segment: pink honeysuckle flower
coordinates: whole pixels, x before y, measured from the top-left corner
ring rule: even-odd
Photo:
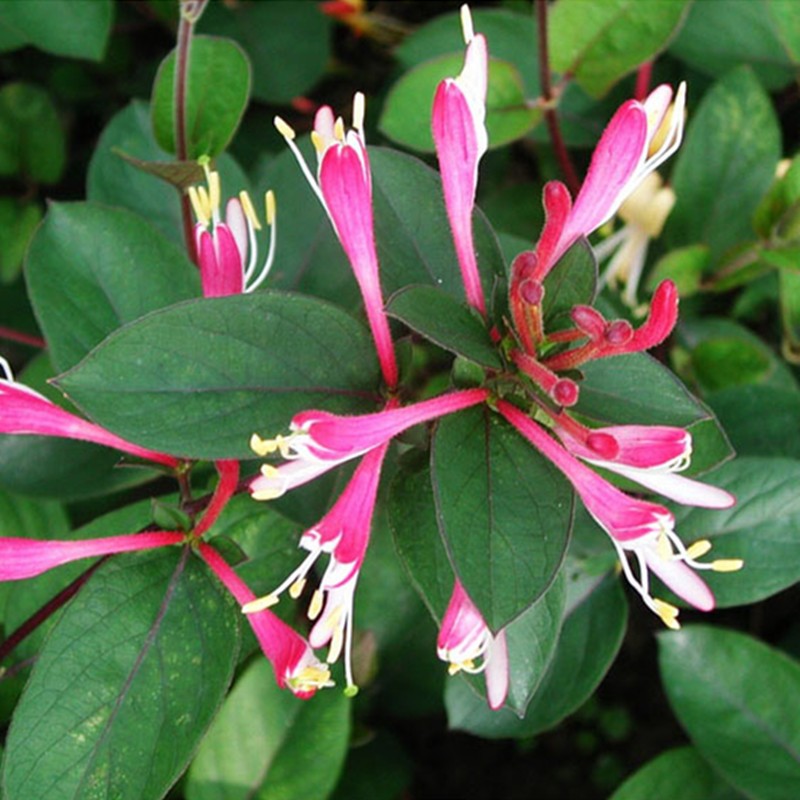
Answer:
[[[360,570],[368,544],[382,465],[388,446],[388,442],[369,451],[363,458],[344,491],[322,520],[303,534],[299,545],[310,553],[282,584],[268,595],[244,606],[245,614],[271,607],[287,589],[292,597],[297,598],[304,589],[308,572],[322,553],[330,554],[329,562],[310,604],[308,614],[315,623],[309,635],[309,642],[312,647],[319,648],[329,645],[327,663],[334,663],[343,651],[346,680],[346,693],[352,696],[358,691],[353,678],[352,663],[353,600]]]
[[[467,47],[463,69],[457,78],[447,78],[439,84],[434,98],[432,114],[432,129],[441,175],[445,203],[468,303],[485,316],[486,306],[473,244],[472,215],[478,178],[478,164],[488,145],[488,136],[485,125],[488,72],[488,53],[485,37],[474,34],[469,8],[465,5],[461,9],[462,30]]]
[[[342,416],[324,411],[305,411],[295,415],[290,425],[291,434],[266,441],[255,433],[251,439],[251,447],[260,457],[278,453],[289,462],[278,467],[266,465],[262,469],[262,474],[251,481],[249,489],[256,500],[274,499],[288,490],[315,478],[327,470],[376,448],[411,427],[484,402],[489,394],[487,390],[478,388],[456,391],[405,407],[390,408],[371,414],[352,416]]]
[[[622,105],[607,126],[594,152],[587,175],[573,204],[565,187],[556,181],[545,185],[544,200],[546,215],[545,233],[536,248],[537,262],[527,279],[541,283],[559,258],[582,236],[587,236],[610,219],[646,176],[657,168],[679,148],[682,139],[685,101],[685,84],[681,84],[672,104],[672,88],[666,85],[659,86],[642,102],[631,100]]]
[[[179,464],[178,460],[172,456],[147,449],[126,441],[97,425],[81,418],[61,408],[34,390],[15,381],[6,359],[0,358],[0,369],[6,375],[5,379],[0,378],[0,433],[22,435],[40,435],[86,441],[110,447],[131,455],[173,468]]]
[[[295,131],[283,120],[276,116],[275,124],[295,156],[308,182],[322,204],[350,263],[359,286],[385,381],[390,388],[395,388],[399,379],[391,334],[385,313],[379,278],[379,265],[374,236],[371,171],[363,132],[364,110],[364,95],[357,92],[353,105],[353,128],[346,132],[341,118],[335,120],[331,107],[323,106],[316,114],[312,140],[316,149],[318,162],[317,178],[312,174],[295,142]]]
[[[0,581],[19,580],[36,576],[66,563],[86,558],[128,552],[133,552],[180,544],[186,541],[186,534],[173,531],[158,531],[72,541],[31,539],[8,537],[0,537]]]
[[[460,582],[456,579],[453,590],[441,627],[437,642],[437,654],[440,659],[449,663],[448,672],[453,675],[460,671],[471,673],[484,672],[489,705],[494,711],[502,706],[507,695],[509,683],[508,660],[505,629],[493,635],[485,623],[480,613],[471,601]]]
[[[547,434],[536,422],[510,403],[500,400],[497,404],[498,411],[527,439],[564,474],[580,497],[586,509],[610,537],[618,553],[625,576],[650,609],[670,628],[678,628],[678,608],[650,594],[649,571],[653,572],[676,594],[691,605],[703,611],[714,609],[714,598],[709,588],[694,570],[710,569],[721,573],[741,569],[742,563],[739,559],[721,559],[711,562],[698,561],[712,546],[703,539],[686,548],[674,531],[674,515],[664,506],[630,497],[609,483],[579,461]],[[639,569],[638,577],[633,573],[627,557],[628,552],[636,557]]]
[[[728,508],[735,504],[734,496],[722,489],[675,474],[690,466],[692,447],[691,433],[680,428],[664,426],[638,426],[628,425],[593,429],[585,444],[573,437],[566,431],[556,426],[555,431],[569,452],[587,462],[616,473],[681,504],[711,508]],[[619,447],[619,453],[613,458],[599,458],[597,450],[591,447],[591,438],[600,435],[613,437]]]
[[[188,192],[197,220],[195,228],[195,242],[200,268],[204,297],[214,297],[253,292],[266,279],[274,260],[276,239],[275,234],[275,200],[273,192],[268,191],[265,196],[265,218],[271,233],[267,256],[257,273],[258,255],[256,232],[262,228],[247,191],[241,192],[238,198],[228,199],[224,223],[220,216],[221,191],[219,174],[209,169],[207,163],[203,162],[208,186],[190,186]]]
[[[306,640],[267,609],[247,614],[247,618],[265,655],[272,664],[277,683],[282,688],[289,688],[298,698],[309,699],[318,689],[333,686],[328,665],[319,661]],[[256,601],[256,596],[213,547],[201,542],[198,547],[199,554],[242,607]]]

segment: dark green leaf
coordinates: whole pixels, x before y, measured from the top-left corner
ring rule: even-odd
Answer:
[[[724,607],[755,602],[778,592],[800,580],[800,564],[795,556],[800,538],[800,499],[796,490],[800,476],[800,462],[791,459],[742,457],[722,466],[704,479],[733,493],[738,501],[732,509],[715,510],[681,507],[675,509],[676,529],[686,542],[708,538],[715,544],[710,558],[743,558],[744,566],[740,572],[719,574],[708,572],[702,573],[716,595],[717,604]]]
[[[186,800],[247,800],[256,796],[261,800],[287,800],[291,798],[326,798],[335,785],[347,751],[350,725],[350,701],[336,689],[321,692],[310,702],[301,701],[291,693],[278,687],[269,663],[259,657],[237,682],[203,741],[189,772],[186,788]]]
[[[800,459],[800,396],[796,390],[778,389],[770,386],[749,385],[731,387],[709,395],[708,401],[731,440],[732,445],[740,456],[779,456]]]
[[[54,54],[98,61],[103,57],[113,18],[113,3],[109,0],[5,0],[0,6],[0,32],[15,37],[19,45],[32,44],[38,48]]]
[[[570,533],[572,517],[572,493],[566,481],[551,463],[535,450],[504,421],[484,408],[474,408],[443,418],[435,431],[431,458],[433,487],[440,530],[460,580],[492,630],[497,631],[520,614],[546,591],[561,565]]]
[[[214,157],[223,152],[235,134],[248,102],[250,90],[250,65],[244,51],[235,43],[227,39],[205,36],[195,36],[192,41],[187,82],[186,105],[186,144],[188,157],[195,159],[203,155]],[[161,64],[153,88],[151,111],[155,136],[160,146],[170,153],[177,152],[174,109],[175,55],[174,49]]]
[[[684,143],[679,153],[672,180],[677,200],[666,226],[665,235],[673,247],[701,242],[709,246],[713,262],[718,260],[726,249],[752,238],[752,217],[764,193],[770,185],[781,150],[779,125],[769,98],[750,70],[744,66],[729,74],[706,95],[692,116]]]
[[[796,723],[800,715],[800,666],[783,654],[741,633],[704,626],[692,626],[681,631],[662,634],[659,638],[662,679],[671,705],[701,755],[732,784],[749,796],[765,800],[784,800],[795,795],[800,784],[800,732]]]
[[[26,262],[26,272],[31,300],[48,344],[54,366],[60,371],[72,367],[111,332],[153,310],[198,296],[201,292],[198,271],[181,251],[139,217],[127,211],[86,203],[63,204],[53,203],[32,242]]]
[[[199,28],[219,36],[227,36],[238,42],[247,54],[253,66],[253,96],[265,102],[275,104],[287,104],[295,98],[306,94],[324,73],[331,57],[329,44],[331,25],[330,19],[316,9],[295,0],[269,0],[269,2],[241,3],[229,6],[219,3],[210,4],[200,21]]]
[[[696,2],[692,4],[684,26],[670,47],[670,54],[703,73],[719,78],[743,63],[749,64],[764,87],[772,91],[782,88],[796,79],[800,62],[800,43],[796,34],[800,19],[795,0],[737,0],[733,2]]]
[[[359,324],[337,308],[310,298],[272,292],[190,301],[152,314],[117,331],[58,381],[58,385],[97,422],[125,438],[149,447],[189,457],[214,459],[248,457],[250,436],[256,431],[269,436],[286,429],[292,416],[303,408],[320,408],[340,412],[368,409],[377,385],[374,350],[371,338]]]
[[[596,97],[602,97],[613,84],[645,62],[653,59],[666,45],[678,27],[689,4],[689,0],[660,0],[656,2],[643,2],[639,0],[559,0],[548,20],[548,31],[552,49],[552,68],[558,72],[571,74],[588,93]]]
[[[330,800],[396,800],[404,795],[412,781],[414,765],[402,746],[392,735],[381,730],[367,741],[351,749],[340,782]]]
[[[7,740],[3,779],[5,795],[9,800],[37,797],[58,800],[82,797],[145,800],[161,798],[182,773],[223,698],[233,674],[238,647],[238,625],[236,611],[219,583],[188,550],[173,549],[120,557],[101,568],[65,612],[47,640],[15,714]]]
[[[645,354],[633,354],[592,361],[581,368],[585,379],[581,384],[580,397],[576,410],[580,413],[598,421],[620,424],[651,424],[683,426],[708,418],[710,414],[686,389],[668,369]]]
[[[58,181],[63,171],[66,157],[66,149],[64,132],[56,110],[48,94],[38,87],[23,83],[11,83],[0,89],[0,176],[21,176],[36,182],[53,183]]]
[[[428,286],[409,286],[394,294],[387,303],[387,313],[405,323],[409,327],[440,346],[486,367],[499,368],[502,364],[482,320],[466,306],[441,290]]]
[[[544,327],[549,332],[565,327],[572,327],[569,313],[575,305],[592,303],[597,292],[597,263],[592,250],[585,239],[580,239],[563,255],[548,274],[544,282],[545,293],[543,303]]]
[[[666,751],[648,763],[630,777],[625,782],[613,795],[610,800],[690,800],[709,800],[720,796],[714,793],[722,782],[707,763],[693,747],[681,747]],[[731,789],[731,800],[735,795]]]
[[[0,283],[8,284],[16,280],[21,271],[24,255],[35,230],[42,218],[42,211],[38,203],[21,203],[9,197],[1,197],[0,202]]]
[[[430,113],[437,86],[445,78],[458,76],[463,66],[463,54],[454,54],[439,57],[416,66],[399,80],[389,92],[379,126],[385,135],[402,145],[423,152],[433,152],[434,146],[431,130]],[[498,147],[521,138],[541,120],[542,110],[526,103],[522,78],[513,64],[490,57],[486,109],[486,124],[490,147]]]

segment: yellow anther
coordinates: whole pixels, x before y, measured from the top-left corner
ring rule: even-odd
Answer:
[[[200,224],[207,228],[210,223],[210,215],[203,203],[197,187],[191,185],[188,189],[188,194],[195,216]]]
[[[365,97],[362,92],[358,92],[354,95],[353,108],[353,118],[352,120],[353,128],[360,132],[363,131],[365,112]]]
[[[219,173],[216,171],[209,171],[207,174],[208,185],[209,189],[209,202],[211,211],[215,212],[219,210],[221,199],[221,185]]]
[[[305,578],[301,577],[296,580],[289,588],[289,594],[292,599],[298,599],[302,593],[304,589],[307,582]]]
[[[250,223],[255,230],[260,230],[262,226],[261,226],[249,195],[246,191],[241,191],[239,194],[239,199],[243,211]]]
[[[679,613],[679,609],[668,603],[654,597],[654,609],[664,624],[669,628],[673,630],[680,630],[680,625],[677,619]]]
[[[332,631],[336,629],[341,629],[340,622],[343,615],[343,608],[341,605],[334,608],[325,621],[324,628],[325,631]]]
[[[325,143],[322,136],[316,131],[312,131],[310,135],[311,141],[317,153],[321,154],[325,151],[326,147]]]
[[[276,201],[274,192],[272,190],[268,190],[265,194],[265,216],[267,225],[270,226],[274,225],[276,213]]]
[[[274,124],[279,133],[288,141],[293,141],[296,136],[294,129],[280,117],[276,116],[274,119]]]
[[[258,455],[262,457],[274,452],[274,447],[271,447],[271,441],[262,439],[258,434],[254,433],[251,437],[249,444],[251,449]]]
[[[242,612],[245,614],[251,614],[259,612],[269,608],[275,605],[279,602],[279,598],[275,594],[270,594],[249,602],[242,606]]]
[[[343,633],[343,629],[340,627],[336,627],[333,633],[327,659],[328,663],[332,663],[336,662],[341,654],[344,640]]]
[[[345,139],[345,130],[344,123],[341,117],[338,117],[335,122],[334,127],[334,136],[338,141],[343,142]]]
[[[716,572],[732,572],[740,570],[744,565],[743,559],[717,559],[711,563],[712,570]]]
[[[324,598],[323,594],[318,588],[314,593],[308,609],[308,615],[309,619],[314,620],[318,617],[322,609]]]
[[[258,501],[270,501],[282,496],[286,491],[282,488],[274,487],[276,488],[263,489],[254,491],[250,494],[252,499]]]
[[[695,560],[702,557],[710,551],[712,547],[710,540],[699,540],[687,548],[687,554],[690,559]]]
[[[661,559],[666,561],[671,559],[673,555],[672,547],[667,536],[662,533],[657,537],[656,547],[658,555]]]
[[[290,434],[287,436],[279,435],[272,439],[263,439],[257,434],[252,434],[250,441],[250,447],[258,456],[265,456],[280,452],[281,456],[287,459],[292,456],[291,447],[295,434]]]
[[[467,4],[461,5],[460,13],[461,25],[465,43],[469,44],[474,37],[474,30],[470,10]]]
[[[660,125],[651,139],[648,151],[648,158],[651,157],[661,149],[666,142],[667,135],[671,132],[674,115],[678,111],[683,115],[685,112],[685,85],[681,84],[673,102],[667,110],[663,117]],[[656,109],[653,109],[648,120],[648,128],[651,129],[655,123],[655,115]]]
[[[288,679],[287,683],[291,689],[295,691],[304,692],[320,688],[330,687],[334,685],[330,678],[330,671],[326,665],[318,665],[314,666],[306,666],[295,676]]]

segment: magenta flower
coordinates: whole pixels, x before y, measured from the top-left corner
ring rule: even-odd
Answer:
[[[94,424],[63,409],[32,389],[14,381],[9,365],[4,359],[0,358],[0,368],[6,375],[5,379],[0,378],[0,433],[9,434],[50,436],[91,442],[113,448],[128,454],[173,468],[179,463],[176,458],[131,443]]]
[[[686,548],[674,531],[675,520],[671,512],[661,505],[628,496],[581,463],[557,443],[533,420],[513,405],[501,400],[497,405],[498,411],[527,439],[564,474],[580,497],[586,509],[606,532],[617,550],[625,576],[647,605],[670,628],[678,628],[678,609],[662,600],[653,597],[650,592],[649,571],[653,572],[677,595],[698,609],[708,611],[714,608],[714,598],[709,588],[694,570],[710,569],[721,572],[738,570],[743,565],[739,559],[722,559],[711,562],[698,562],[698,558],[707,553],[711,546],[705,539]],[[697,494],[707,489],[705,505],[718,508],[721,490],[696,483]],[[634,574],[627,557],[628,552],[638,561],[638,577]],[[619,452],[625,452],[624,444]]]
[[[288,688],[301,699],[309,699],[318,689],[333,686],[327,664],[319,662],[307,641],[268,610],[264,609],[246,616],[265,655],[272,664],[277,683],[282,688]],[[245,606],[256,600],[256,596],[219,554],[207,544],[200,543],[198,549],[200,555],[206,562],[240,605]]]
[[[159,532],[128,534],[94,539],[66,541],[56,540],[42,540],[8,537],[0,537],[0,581],[17,580],[33,577],[67,563],[85,558],[128,552],[140,551],[183,543],[187,537],[181,532],[160,531]]]
[[[488,703],[494,711],[503,705],[507,695],[509,683],[508,660],[505,629],[493,635],[485,623],[480,613],[471,601],[460,582],[456,579],[453,590],[441,627],[437,642],[437,654],[440,659],[449,663],[448,672],[453,675],[460,671],[471,673],[485,672]]]
[[[342,416],[323,411],[305,411],[295,415],[290,425],[291,434],[265,441],[255,433],[251,439],[251,447],[260,457],[278,453],[289,463],[276,467],[269,465],[262,467],[262,474],[250,483],[251,495],[258,500],[274,499],[288,490],[315,478],[327,470],[376,448],[411,427],[472,406],[485,401],[489,393],[484,389],[469,389],[453,392],[401,408],[388,408],[372,414],[352,416]]]
[[[467,47],[463,70],[457,78],[448,78],[439,84],[434,98],[432,114],[432,129],[441,175],[445,203],[468,303],[485,316],[486,310],[485,301],[477,265],[473,241],[472,217],[478,178],[478,164],[488,145],[488,136],[485,125],[488,70],[488,53],[485,37],[474,34],[469,8],[465,4],[461,9],[462,30]]]
[[[219,174],[204,163],[208,186],[190,186],[188,191],[197,221],[195,228],[195,242],[200,268],[204,297],[214,297],[251,292],[260,286],[267,276],[274,260],[275,248],[275,197],[270,190],[265,197],[266,222],[270,229],[270,239],[267,256],[257,273],[258,255],[256,232],[262,227],[248,194],[243,191],[238,198],[228,199],[224,223],[220,215],[221,193]]]
[[[675,474],[690,466],[692,447],[691,434],[683,429],[664,426],[615,426],[596,429],[589,434],[587,443],[583,443],[556,425],[555,431],[569,452],[587,462],[621,475],[651,490],[682,504],[710,508],[728,508],[735,504],[735,498],[727,491]],[[619,447],[619,453],[611,459],[599,457],[596,449],[592,449],[592,438],[602,435],[613,437]]]
[[[385,314],[379,278],[379,265],[375,243],[372,204],[372,184],[368,156],[363,133],[364,95],[356,93],[353,106],[353,129],[346,132],[341,118],[335,120],[331,108],[324,106],[317,112],[312,139],[317,152],[318,168],[315,179],[294,141],[295,131],[284,121],[276,116],[275,125],[288,143],[312,189],[323,205],[350,263],[360,289],[385,381],[390,388],[395,388],[398,380],[397,366],[388,321]]]
[[[310,603],[308,615],[315,623],[309,635],[310,646],[319,648],[329,645],[327,663],[334,663],[343,652],[346,680],[346,692],[351,695],[357,691],[353,678],[352,661],[353,599],[362,563],[367,549],[383,461],[388,447],[388,442],[369,451],[363,458],[344,491],[322,520],[303,534],[299,545],[310,553],[282,584],[265,597],[245,605],[243,610],[248,613],[270,607],[278,602],[279,596],[288,589],[291,596],[297,598],[305,587],[307,574],[322,553],[330,555],[327,567]]]

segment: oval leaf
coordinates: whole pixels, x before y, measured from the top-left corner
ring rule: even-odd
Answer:
[[[173,549],[117,558],[100,569],[66,611],[48,638],[15,713],[7,740],[3,777],[4,796],[10,800],[95,798],[99,800],[147,800],[161,798],[183,771],[223,698],[235,668],[238,648],[238,622],[235,610],[220,584],[188,550]]]
[[[547,590],[563,561],[572,523],[573,495],[563,476],[506,423],[484,408],[473,408],[443,418],[435,431],[431,456],[433,488],[440,530],[459,578],[491,629],[497,631],[520,614]]]
[[[659,635],[659,662],[667,696],[676,714],[700,753],[729,781],[747,795],[762,800],[783,800],[796,796],[800,780],[800,729],[797,724],[800,714],[800,665],[783,654],[741,633],[704,626],[693,626],[684,630]]]
[[[252,455],[247,444],[255,430],[269,437],[286,429],[292,416],[306,407],[341,412],[364,410],[376,396],[377,371],[372,340],[363,328],[344,312],[314,299],[273,292],[191,301],[157,312],[123,328],[107,339],[77,366],[59,378],[56,383],[97,423],[125,438],[151,448],[191,458],[244,458]]]

